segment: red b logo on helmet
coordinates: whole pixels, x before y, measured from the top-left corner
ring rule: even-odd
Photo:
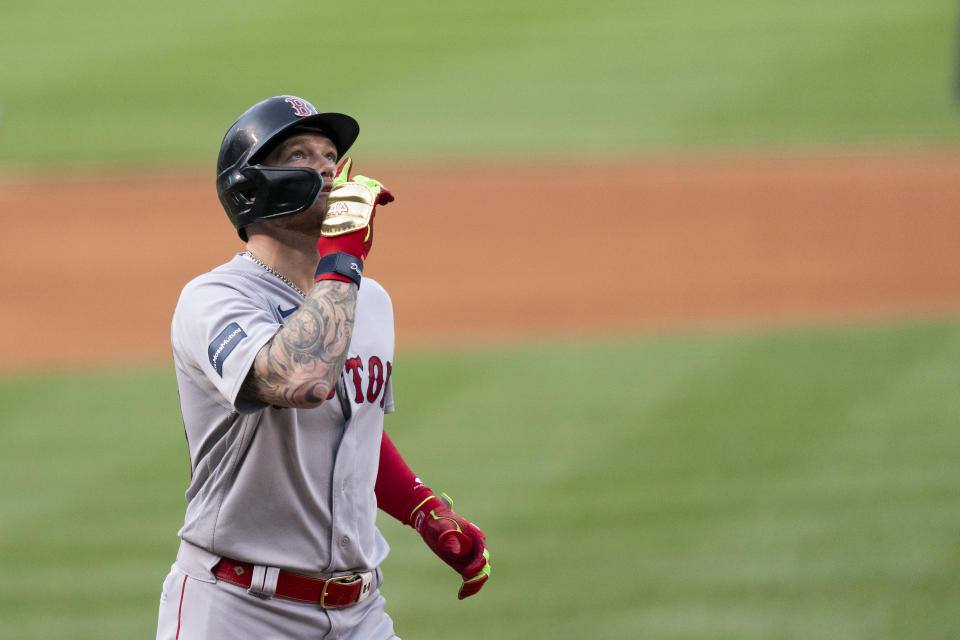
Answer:
[[[286,98],[286,102],[291,104],[295,112],[296,116],[300,117],[312,115],[316,112],[312,105],[299,98],[292,97],[290,98]]]

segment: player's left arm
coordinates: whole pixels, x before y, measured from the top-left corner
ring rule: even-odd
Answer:
[[[439,557],[461,575],[463,581],[458,594],[460,600],[477,593],[490,577],[489,552],[487,548],[485,535],[477,526],[453,512],[451,503],[445,496],[439,497],[412,472],[385,431],[382,437],[378,473],[375,489],[379,508],[401,522],[416,529],[430,549]]]

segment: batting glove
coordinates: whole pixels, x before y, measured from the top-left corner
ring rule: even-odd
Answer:
[[[481,530],[452,511],[452,502],[448,496],[442,493],[443,501],[432,495],[426,499],[413,509],[408,520],[410,525],[417,530],[430,549],[439,557],[461,575],[463,581],[458,594],[458,599],[464,599],[478,592],[490,577],[489,551],[486,546],[485,537]]]
[[[361,175],[351,178],[352,159],[346,157],[341,163],[333,180],[330,194],[328,195],[326,215],[321,227],[321,237],[318,242],[321,257],[336,252],[347,253],[364,261],[370,250],[373,238],[373,222],[378,205],[385,206],[395,199],[391,192],[379,181]]]

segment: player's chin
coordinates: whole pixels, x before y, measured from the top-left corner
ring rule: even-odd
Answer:
[[[321,193],[311,206],[303,213],[303,217],[311,222],[311,224],[315,224],[318,231],[326,215],[327,201],[327,193]]]

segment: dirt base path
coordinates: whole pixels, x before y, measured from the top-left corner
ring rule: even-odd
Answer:
[[[399,200],[378,214],[375,245],[366,273],[384,283],[394,300],[400,348],[521,337],[661,330],[678,326],[756,325],[918,314],[959,314],[960,306],[960,151],[956,152],[660,159],[584,167],[568,165],[519,165],[506,168],[369,166],[362,169],[385,180]],[[0,213],[5,231],[0,254],[0,371],[169,359],[169,321],[181,287],[194,276],[221,263],[242,248],[217,201],[209,171],[138,175],[0,176]]]

